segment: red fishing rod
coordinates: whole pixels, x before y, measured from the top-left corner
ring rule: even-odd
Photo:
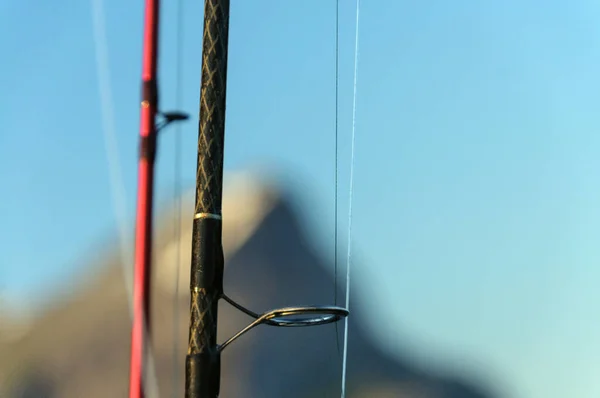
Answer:
[[[177,112],[161,114],[164,119],[158,126],[156,120],[158,113],[158,96],[157,73],[159,10],[159,0],[145,0],[145,7],[142,73],[142,93],[139,147],[138,180],[135,244],[133,301],[133,319],[131,339],[130,378],[130,398],[144,398],[144,381],[146,374],[146,360],[149,347],[150,333],[150,288],[152,241],[152,222],[154,171],[158,131],[169,123],[187,119],[187,115]]]
[[[134,269],[133,306],[133,321],[131,339],[130,378],[130,398],[144,398],[144,387],[145,359],[148,348],[148,341],[150,333],[150,286],[152,235],[152,215],[155,155],[156,149],[156,118],[158,101],[157,94],[157,60],[158,40],[159,0],[146,0],[145,5],[142,77],[142,91],[138,172],[138,185],[136,221]]]

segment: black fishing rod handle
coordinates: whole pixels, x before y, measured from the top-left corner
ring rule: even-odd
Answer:
[[[226,97],[227,63],[229,12],[229,0],[205,0],[201,92],[199,115],[199,127],[195,213],[192,234],[192,257],[190,287],[191,292],[189,342],[186,360],[186,398],[218,398],[220,386],[220,352],[216,340],[217,335],[218,303],[223,291],[222,287],[224,262],[222,244],[222,224],[221,213],[223,178],[223,161]]]

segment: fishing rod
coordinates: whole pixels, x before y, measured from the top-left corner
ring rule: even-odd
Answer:
[[[218,398],[220,386],[221,352],[232,342],[251,329],[261,324],[291,327],[312,326],[336,322],[349,315],[347,309],[335,306],[314,306],[282,308],[258,314],[237,303],[226,295],[223,288],[224,257],[222,243],[222,197],[227,75],[228,41],[230,0],[205,0],[202,59],[196,182],[195,213],[193,218],[191,270],[190,275],[190,317],[188,347],[185,363],[185,398]],[[254,319],[249,325],[221,344],[217,344],[218,302],[221,298],[236,308]]]
[[[150,291],[151,261],[153,224],[152,219],[154,175],[158,131],[171,123],[188,119],[188,115],[180,112],[172,112],[162,113],[158,111],[157,63],[158,55],[159,0],[145,0],[145,7],[142,71],[142,95],[140,117],[137,203],[136,218],[133,298],[133,320],[131,336],[130,375],[130,398],[145,398],[144,386],[146,357],[149,349],[150,329]],[[159,124],[156,120],[159,115],[163,117]]]
[[[220,386],[220,355],[224,348],[251,329],[261,324],[291,327],[320,325],[338,321],[350,314],[346,309],[335,306],[306,306],[282,308],[258,314],[237,303],[224,293],[223,284],[224,260],[222,242],[222,212],[223,164],[229,17],[229,0],[205,0],[203,37],[202,80],[200,99],[200,117],[198,141],[195,212],[193,220],[191,273],[190,280],[190,321],[188,347],[185,366],[185,398],[218,398]],[[158,109],[157,61],[158,56],[159,0],[145,0],[142,76],[142,94],[140,118],[138,177],[134,267],[133,314],[130,367],[130,398],[145,398],[146,358],[149,351],[150,331],[150,290],[154,169],[159,131],[170,123],[188,119],[188,115],[180,112],[160,113]],[[216,342],[218,305],[220,298],[255,320],[220,345]],[[162,123],[157,123],[157,116],[162,116]]]

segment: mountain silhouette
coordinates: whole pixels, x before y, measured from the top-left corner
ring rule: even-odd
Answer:
[[[126,397],[128,392],[130,320],[125,286],[116,244],[89,255],[97,270],[93,280],[76,290],[34,321],[29,330],[20,339],[0,348],[5,354],[0,357],[0,396],[11,398],[47,397],[52,398],[82,398]],[[333,267],[320,255],[310,242],[311,227],[302,222],[293,204],[293,197],[273,184],[248,173],[228,177],[223,207],[224,221],[224,242],[226,261],[224,287],[230,297],[255,312],[287,306],[334,303]],[[318,398],[340,397],[342,357],[337,345],[343,343],[343,323],[306,328],[280,328],[260,326],[243,336],[225,349],[222,355],[221,397],[242,398]],[[152,347],[160,397],[183,396],[183,369],[189,321],[189,271],[193,194],[183,197],[181,228],[178,241],[173,226],[174,209],[166,209],[156,224],[153,279]],[[368,324],[360,306],[361,297],[353,293],[349,326],[347,392],[348,398],[497,398],[484,384],[465,374],[450,377],[417,367],[408,359],[392,355],[373,341],[367,330],[375,326]],[[249,318],[223,301],[220,305],[218,341],[224,341],[250,322]],[[180,253],[180,274],[177,280],[176,252]]]

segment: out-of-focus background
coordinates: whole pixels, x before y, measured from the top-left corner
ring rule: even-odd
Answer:
[[[351,322],[349,334],[349,397],[540,398],[599,397],[600,320],[596,314],[600,216],[600,138],[597,111],[600,100],[600,5],[590,1],[412,2],[373,0],[361,4],[351,276]],[[61,0],[56,2],[7,1],[0,3],[0,122],[0,213],[0,397],[118,397],[127,395],[129,340],[128,273],[135,202],[143,2]],[[324,1],[231,0],[231,14],[225,169],[225,287],[232,296],[257,311],[290,304],[335,302],[344,303],[355,13],[354,2],[340,2],[340,50],[338,267],[334,266],[335,128],[335,2]],[[162,132],[157,170],[153,359],[159,396],[182,396],[187,321],[190,226],[195,168],[203,9],[202,2],[183,0],[183,39],[177,35],[177,2],[164,2],[162,9],[160,76],[161,109],[176,109],[178,76],[181,83],[181,109],[192,114],[192,122]],[[262,327],[237,341],[224,353],[223,397],[338,397],[342,362],[336,339],[344,327],[329,326],[312,329],[282,330]],[[246,324],[248,319],[224,305],[220,328],[221,341]],[[177,62],[176,42],[182,43],[182,62]],[[181,230],[177,233],[175,214],[181,214]],[[104,27],[107,41],[93,28]],[[182,156],[175,156],[179,136]]]

